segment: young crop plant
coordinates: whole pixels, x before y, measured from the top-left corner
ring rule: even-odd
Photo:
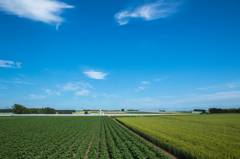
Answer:
[[[0,117],[0,158],[35,158],[39,159],[44,158],[49,158],[53,159],[57,158],[66,159],[64,158],[83,159],[117,159],[122,158],[126,159],[145,158],[169,158],[169,157],[161,153],[161,151],[148,143],[120,125],[109,117],[73,117],[66,117]]]
[[[117,120],[136,133],[153,143],[163,148],[176,156],[180,158],[239,158],[240,154],[240,123],[239,125],[240,115],[238,114],[221,114],[223,115],[180,116],[171,116],[149,117],[138,118],[136,117],[127,117],[117,118]],[[145,151],[142,148],[141,151]]]
[[[100,143],[99,141],[100,147],[99,154],[98,158],[103,159],[108,159],[109,157],[108,150],[106,142],[106,138],[104,125],[104,121],[101,121],[101,126],[100,139]]]

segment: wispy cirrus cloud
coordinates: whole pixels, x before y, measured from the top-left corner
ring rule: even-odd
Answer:
[[[16,62],[16,63],[12,61],[6,60],[0,60],[0,67],[13,68],[21,68],[21,64],[23,63],[20,62]]]
[[[103,97],[110,98],[120,98],[122,96],[116,95],[110,95],[106,93],[102,94]]]
[[[3,80],[0,79],[0,82],[8,83],[12,83],[23,84],[31,84],[29,85],[33,84],[35,83],[30,83],[22,80],[20,79],[16,79],[11,81],[7,81]]]
[[[56,91],[53,91],[49,89],[44,89],[42,90],[46,90],[44,91],[50,95],[61,95],[61,93]]]
[[[137,7],[131,7],[116,14],[114,15],[115,19],[119,24],[120,25],[124,25],[128,23],[129,23],[130,20],[134,18],[140,18],[148,21],[151,20],[168,17],[177,12],[177,8],[181,3],[180,1],[176,2],[171,2],[162,0],[158,0],[158,1],[153,3],[147,4]]]
[[[218,85],[212,86],[203,87],[195,88],[199,90],[204,90],[218,88],[218,89],[221,88],[235,88],[240,87],[240,80],[237,80],[237,81],[225,84],[221,85]]]
[[[89,95],[90,91],[88,90],[82,90],[80,91],[76,91],[78,92],[74,93],[76,96],[84,96]]]
[[[187,95],[187,98],[179,100],[184,102],[193,101],[219,101],[223,100],[234,99],[239,98],[240,100],[240,91],[232,91],[230,92],[220,92],[211,94],[199,95],[191,94],[193,95]]]
[[[54,24],[58,27],[64,20],[63,19],[60,15],[62,14],[64,9],[72,8],[75,6],[68,5],[65,3],[61,2],[57,0],[0,0],[0,10],[1,10],[9,14],[17,15],[18,17],[30,19],[35,21],[39,21],[50,24]]]
[[[45,96],[41,95],[35,95],[33,94],[29,96],[31,100],[32,99],[42,99],[47,98]]]
[[[86,74],[89,78],[96,79],[104,79],[106,75],[109,75],[107,73],[99,72],[92,70],[88,71],[82,73]]]
[[[141,86],[141,87],[136,88],[135,91],[138,92],[141,90],[145,90],[145,87]]]
[[[93,86],[88,83],[82,82],[81,81],[77,82],[72,82],[72,81],[67,83],[62,87],[63,91],[77,91],[74,94],[74,95],[79,96],[85,96],[90,94],[88,93],[92,92],[87,89],[90,89],[88,88],[93,89]]]
[[[140,83],[146,84],[150,84],[150,82],[148,81],[143,81]]]
[[[169,78],[169,76],[164,76],[162,77],[154,80],[157,81],[162,81]]]
[[[89,88],[93,88],[92,85],[91,85],[88,83],[80,82],[82,81],[76,82],[71,82],[73,81],[69,82],[63,85],[62,88],[64,91],[73,91],[81,89],[85,89],[89,87]]]

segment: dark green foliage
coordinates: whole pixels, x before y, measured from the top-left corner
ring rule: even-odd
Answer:
[[[74,112],[75,113],[77,111],[73,110],[57,110],[55,111],[59,113],[57,114],[72,114]]]
[[[162,158],[169,158],[158,149],[148,143],[121,126],[109,117],[98,117],[0,117],[0,123],[1,127],[0,136],[0,158],[55,158],[63,158],[61,159],[69,158],[82,159],[87,156],[90,159],[107,159],[112,158],[116,159],[120,158],[131,159],[137,158],[141,159]]]
[[[16,114],[27,114],[31,111],[27,111],[29,110],[24,106],[19,104],[15,104],[11,107],[13,108],[13,112]]]
[[[240,108],[236,109],[238,108],[223,109],[217,108],[209,108],[209,113],[240,113]]]
[[[89,114],[88,111],[85,111],[84,114]]]
[[[24,106],[19,104],[15,104],[11,107],[13,108],[12,111],[16,114],[56,114],[56,110],[54,108],[50,108],[48,107],[40,109],[32,108],[27,108]]]
[[[97,110],[91,109],[83,109],[83,111],[100,111],[96,109]]]
[[[56,114],[56,110],[53,108],[45,107],[47,108],[42,108],[40,112],[42,112],[39,114]]]
[[[0,109],[0,112],[3,113],[8,113],[13,112],[13,109]]]
[[[68,111],[58,111],[58,114],[72,114],[72,112]]]
[[[123,108],[120,110],[124,112],[124,109]]]

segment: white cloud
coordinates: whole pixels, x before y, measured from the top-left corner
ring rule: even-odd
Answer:
[[[25,84],[30,84],[30,85],[35,83],[31,83],[24,81],[23,81],[20,79],[16,79],[13,81],[8,81],[0,80],[0,82],[11,83]]]
[[[93,88],[93,86],[88,83],[85,84],[90,88]]]
[[[56,91],[53,91],[49,89],[44,89],[46,92],[47,93],[50,95],[61,95],[61,93]]]
[[[149,84],[151,82],[147,81],[144,81],[140,83],[146,84]]]
[[[178,10],[176,9],[180,4],[180,2],[166,2],[163,0],[158,0],[157,2],[143,5],[139,7],[137,7],[129,8],[118,13],[114,16],[116,20],[120,25],[124,25],[128,23],[132,18],[141,18],[148,21],[148,20],[152,20],[156,19],[163,18],[170,16]]]
[[[74,94],[77,96],[85,96],[89,94],[91,92],[88,90],[80,90],[82,91],[78,91]]]
[[[107,98],[120,98],[122,96],[114,95],[110,95],[106,93],[101,95]]]
[[[0,60],[0,67],[14,68],[21,68],[21,64],[23,63],[20,62],[16,62],[16,65],[15,62],[12,61]]]
[[[50,24],[55,24],[57,29],[60,24],[64,21],[62,17],[60,17],[60,15],[63,11],[63,9],[71,8],[75,7],[66,4],[57,0],[0,0],[0,10],[1,10],[9,14],[17,15],[18,17],[30,19],[35,21],[39,21]]]
[[[168,74],[167,76],[164,76],[160,78],[154,80],[157,81],[161,81],[169,78]]]
[[[83,82],[70,82],[66,84],[62,87],[64,89],[62,90],[69,91],[73,91],[81,89],[87,88],[87,85]]]
[[[82,72],[85,74],[90,78],[97,79],[104,79],[104,78],[107,74],[108,73],[97,72],[93,70],[86,72]]]
[[[237,80],[237,81],[226,84],[213,86],[203,87],[197,88],[195,89],[201,90],[205,90],[215,88],[232,88],[230,89],[240,87],[240,80]]]
[[[199,101],[218,101],[231,99],[235,99],[239,98],[240,100],[240,91],[234,91],[230,92],[222,92],[210,94],[201,95],[197,95],[193,94],[187,95],[187,98],[179,100],[177,101],[182,102]]]
[[[90,91],[86,89],[91,88],[93,88],[93,86],[88,83],[80,82],[81,81],[77,82],[70,82],[64,85],[62,88],[64,91],[78,91],[74,93],[76,96],[84,96],[89,94],[90,92]]]
[[[41,95],[32,95],[34,94],[30,95],[30,99],[42,99],[47,98],[45,96]]]
[[[134,91],[139,92],[141,90],[145,90],[145,87],[139,87],[134,89],[136,90]]]

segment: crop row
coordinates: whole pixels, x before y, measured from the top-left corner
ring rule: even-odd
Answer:
[[[221,115],[208,115],[202,116],[198,115],[190,116],[172,116],[150,117],[145,117],[141,118],[137,117],[127,117],[117,118],[117,120],[136,133],[153,143],[163,148],[173,154],[179,158],[239,158],[240,154],[240,139],[239,135],[240,131],[240,126],[239,122],[240,118],[240,115],[236,114],[225,114]]]
[[[131,159],[137,158],[141,159],[148,158],[169,158],[158,149],[141,138],[135,135],[125,128],[120,125],[109,117],[5,117],[4,119],[0,117],[0,128],[1,126],[0,135],[0,158],[59,158],[63,159],[67,158],[80,159],[97,159],[95,158],[104,159],[112,158],[116,159],[120,158]]]
[[[112,135],[113,135],[115,140],[121,150],[122,154],[124,157],[125,158],[168,158],[163,152],[154,146],[146,142],[144,139],[140,138],[128,130],[124,128],[120,125],[109,118],[108,118],[106,123],[108,126],[110,130]]]

